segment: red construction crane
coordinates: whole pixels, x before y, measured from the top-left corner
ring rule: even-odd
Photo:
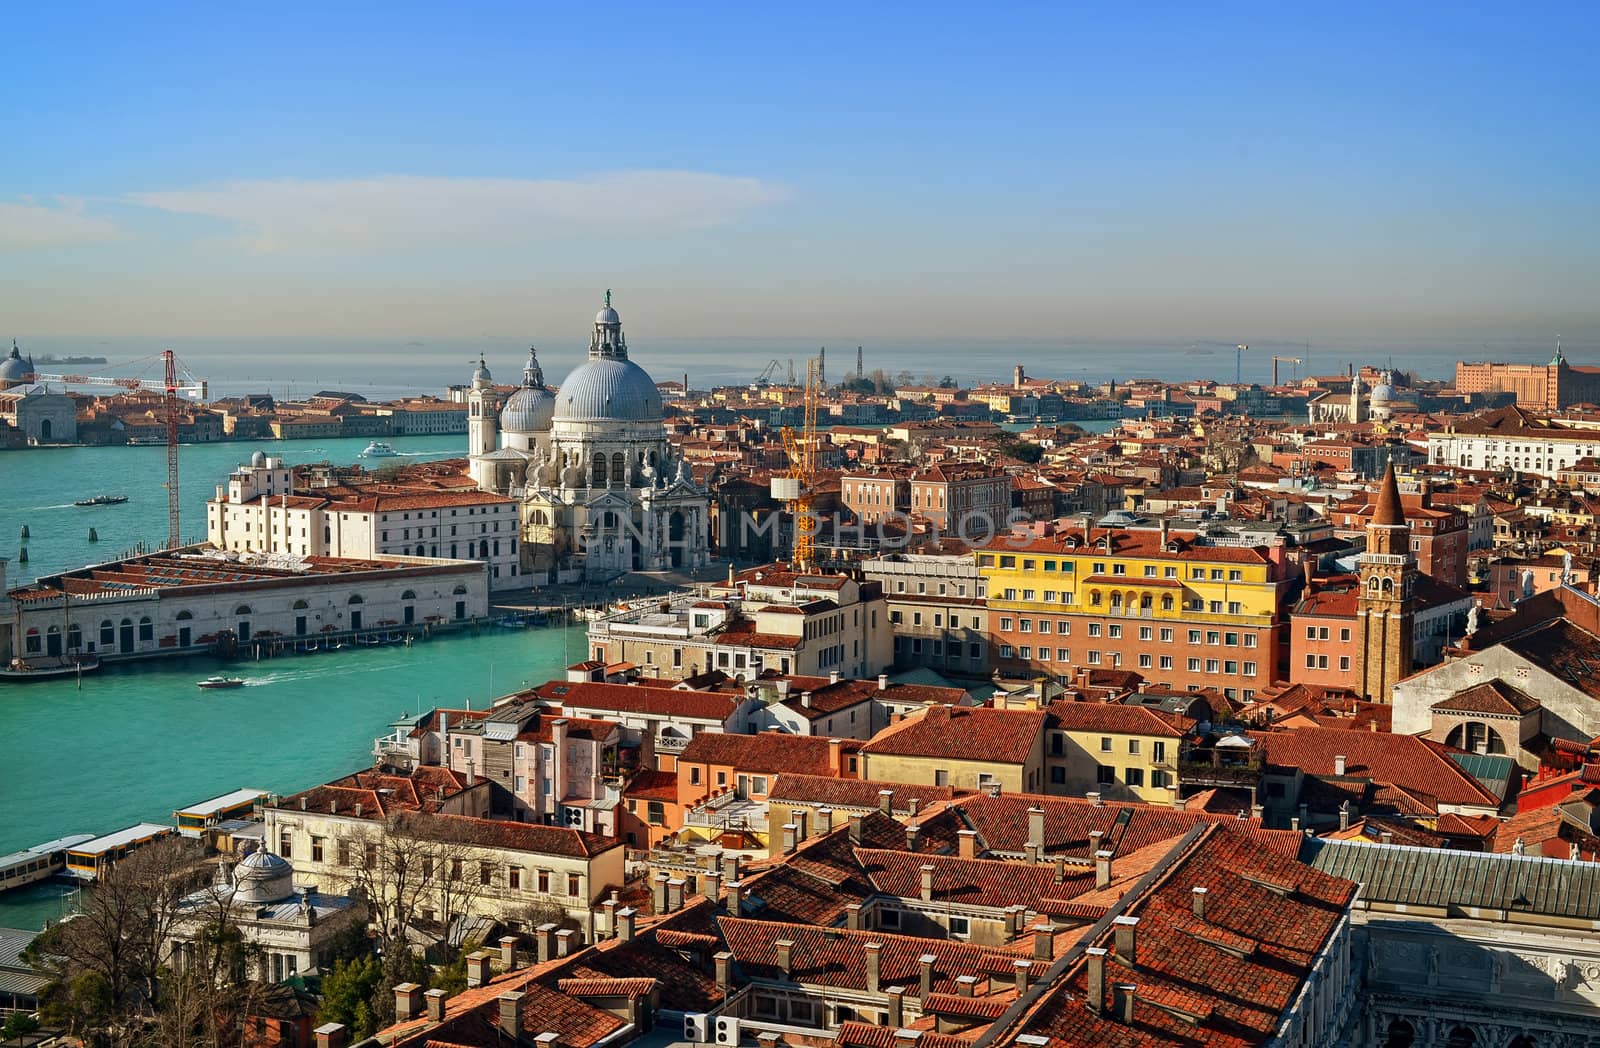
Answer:
[[[48,373],[35,373],[29,377],[31,381],[93,386],[116,387],[129,390],[163,393],[163,411],[166,433],[169,510],[168,549],[181,545],[179,489],[179,443],[180,395],[191,396],[202,402],[208,398],[208,382],[194,377],[185,367],[181,369],[171,349],[160,354],[164,369],[164,379],[160,381],[146,379]]]

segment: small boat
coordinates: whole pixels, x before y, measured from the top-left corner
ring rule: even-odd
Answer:
[[[508,614],[498,619],[498,625],[503,628],[518,629],[524,628],[527,624],[526,620],[523,616],[512,614]]]
[[[400,454],[393,446],[385,442],[373,441],[360,453],[362,458],[378,458],[395,457]]]
[[[242,687],[245,683],[244,678],[220,676],[212,676],[196,683],[198,688],[205,689],[221,689]]]
[[[116,495],[102,494],[85,499],[75,501],[74,505],[80,507],[87,507],[122,504],[130,500],[127,495]]]
[[[96,671],[100,668],[99,659],[93,656],[76,657],[72,656],[25,656],[12,659],[10,663],[0,669],[0,680],[21,681],[66,678]]]

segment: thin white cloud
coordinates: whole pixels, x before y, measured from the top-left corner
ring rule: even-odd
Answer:
[[[363,251],[451,245],[513,244],[574,234],[648,236],[675,233],[729,223],[748,211],[785,199],[784,187],[758,179],[679,171],[635,171],[570,180],[548,180],[390,175],[334,180],[284,179],[228,182],[217,186],[135,194],[133,202],[163,211],[216,218],[236,225],[242,240],[256,251],[310,250]]]
[[[28,198],[13,202],[0,201],[0,251],[18,251],[99,243],[120,239],[123,234],[113,222],[85,213],[83,200],[67,197],[58,197],[47,203]]]

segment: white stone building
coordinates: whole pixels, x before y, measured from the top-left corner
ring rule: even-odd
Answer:
[[[531,354],[521,386],[496,418],[494,390],[488,370],[481,361],[468,394],[471,472],[482,489],[515,497],[522,507],[524,569],[542,574],[566,572],[596,582],[633,570],[698,569],[709,563],[709,496],[667,441],[661,395],[649,375],[630,359],[619,315],[608,302],[605,306],[595,318],[587,360],[578,366],[553,394],[545,387],[536,358]]]

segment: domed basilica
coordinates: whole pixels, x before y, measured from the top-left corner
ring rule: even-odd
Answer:
[[[481,360],[468,395],[470,472],[480,488],[520,499],[524,569],[599,582],[627,571],[703,567],[709,559],[707,490],[694,482],[687,463],[674,454],[666,438],[661,397],[653,379],[630,358],[619,316],[607,292],[605,307],[595,317],[588,357],[552,392],[531,349],[521,385],[495,414],[497,397],[489,371]]]

